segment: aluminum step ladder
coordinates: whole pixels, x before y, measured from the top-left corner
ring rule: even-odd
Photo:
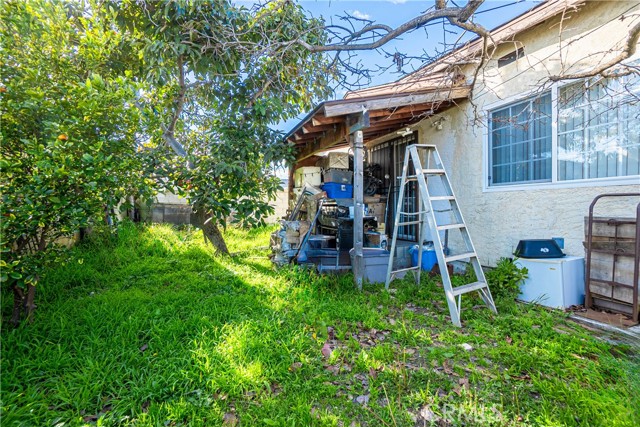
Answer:
[[[393,270],[394,258],[396,252],[399,228],[403,226],[420,225],[420,243],[425,241],[429,229],[432,238],[452,323],[460,328],[461,298],[463,294],[477,291],[488,308],[497,313],[496,308],[479,260],[440,157],[435,146],[422,144],[413,144],[406,147],[401,181],[395,216],[393,234],[385,287],[388,290],[390,282],[398,275],[411,271],[417,283],[420,284],[423,244],[419,245],[417,266]],[[452,262],[469,259],[478,281],[453,288],[447,266]],[[416,182],[419,190],[419,206],[416,212],[403,211],[405,187],[412,182]],[[459,232],[464,249],[453,254],[445,253],[440,232]],[[437,217],[436,211],[441,212],[448,211],[450,217],[448,223],[443,223],[443,219]],[[444,210],[434,210],[434,203],[447,206]],[[432,190],[430,195],[429,182],[431,181],[434,187],[440,185],[439,191]]]

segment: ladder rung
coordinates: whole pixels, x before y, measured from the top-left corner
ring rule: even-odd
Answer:
[[[430,211],[426,211],[410,212],[402,212],[401,210],[400,214],[405,215],[417,215],[427,213]]]
[[[458,223],[460,224],[449,224],[445,225],[437,226],[437,229],[440,231],[454,229],[459,229],[464,228],[467,226],[463,223]]]
[[[455,296],[456,296],[474,291],[482,289],[488,287],[486,282],[475,282],[460,286],[452,289],[454,297]]]
[[[419,268],[416,266],[412,267],[410,267],[397,270],[391,272],[392,275],[399,273],[413,270],[417,270]]]
[[[419,220],[415,220],[417,221],[411,221],[398,223],[397,226],[401,226],[414,225],[420,224],[423,222]]]
[[[422,174],[426,174],[437,175],[445,174],[445,170],[443,169],[423,169],[422,172]]]
[[[453,196],[434,196],[429,198],[431,199],[429,200],[436,201],[442,201],[451,200],[455,200],[455,197]]]
[[[473,252],[467,252],[469,253],[464,253],[456,255],[445,257],[445,262],[447,263],[467,258],[475,258],[478,256]]]

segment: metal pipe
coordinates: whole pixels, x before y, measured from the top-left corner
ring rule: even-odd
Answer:
[[[363,191],[364,187],[363,164],[363,153],[364,149],[363,140],[363,132],[359,130],[352,135],[352,141],[354,156],[354,222],[353,233],[354,249],[353,270],[355,283],[359,290],[362,290],[363,280],[363,248],[364,226],[363,222],[364,218],[364,202]]]

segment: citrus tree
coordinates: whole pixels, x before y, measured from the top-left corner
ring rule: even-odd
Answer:
[[[202,226],[205,237],[220,252],[226,253],[227,249],[219,228],[225,226],[229,217],[245,225],[260,224],[273,210],[267,201],[274,198],[280,184],[273,171],[273,165],[292,156],[291,148],[282,143],[282,135],[270,129],[276,124],[309,108],[314,100],[327,95],[331,76],[326,59],[295,42],[301,40],[311,44],[323,44],[325,35],[321,21],[307,17],[301,7],[288,0],[276,0],[248,9],[230,2],[217,0],[157,2],[115,1],[111,6],[117,11],[119,29],[138,53],[142,62],[141,75],[152,88],[148,96],[141,98],[140,103],[153,111],[161,123],[161,135],[154,139],[152,150],[159,159],[157,172],[170,189],[186,197],[194,208]]]
[[[137,194],[153,183],[144,173],[146,152],[138,152],[138,137],[149,133],[142,125],[142,111],[135,102],[143,87],[132,78],[133,74],[121,66],[123,37],[114,28],[106,10],[102,16],[88,16],[68,5],[57,2],[37,1],[5,1],[0,7],[0,115],[2,126],[0,134],[1,203],[1,280],[13,290],[15,299],[12,321],[18,323],[33,312],[35,288],[44,265],[53,260],[60,260],[60,238],[110,217],[117,205],[127,196]]]

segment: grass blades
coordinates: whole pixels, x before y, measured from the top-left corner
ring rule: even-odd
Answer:
[[[451,327],[442,290],[435,278],[425,277],[421,287],[404,280],[393,283],[396,291],[388,294],[381,285],[366,286],[364,292],[356,291],[351,276],[321,276],[298,267],[274,271],[267,257],[270,228],[247,231],[229,228],[225,233],[232,257],[214,257],[197,230],[154,225],[144,228],[125,223],[115,236],[98,235],[74,249],[72,261],[49,272],[39,286],[35,323],[12,330],[5,322],[2,329],[2,426],[217,426],[291,426],[538,425],[634,426],[640,424],[640,364],[637,349],[597,339],[562,313],[498,299],[498,316],[480,307],[480,299],[464,296],[463,329]],[[8,317],[12,306],[9,293],[2,294],[3,317]]]

